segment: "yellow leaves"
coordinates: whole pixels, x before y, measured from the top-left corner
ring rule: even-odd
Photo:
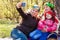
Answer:
[[[4,18],[5,15],[2,13],[0,13],[0,18]]]
[[[43,11],[43,0],[0,0],[0,12],[1,14],[2,12],[1,17],[2,15],[6,17],[6,16],[9,17],[13,17],[11,18],[16,17],[18,16],[18,12],[16,10],[16,5],[19,1],[22,2],[26,2],[26,6],[22,9],[25,11],[30,8],[31,9],[33,5],[38,4],[40,7],[40,13],[44,12]],[[44,0],[46,1],[48,0]]]

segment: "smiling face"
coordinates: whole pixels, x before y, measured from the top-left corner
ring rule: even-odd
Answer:
[[[31,10],[31,14],[33,17],[37,17],[38,13],[39,13],[37,9],[33,9]]]
[[[46,17],[47,19],[51,19],[52,17],[53,16],[48,13],[46,13]]]
[[[48,11],[52,9],[50,7],[45,5],[44,10],[44,11]]]

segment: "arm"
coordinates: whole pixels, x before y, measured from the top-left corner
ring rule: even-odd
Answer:
[[[21,7],[23,6],[21,6],[22,4],[20,1],[18,4],[17,2],[16,8],[19,13],[20,14],[22,18],[26,18],[27,16],[23,11]]]
[[[45,25],[43,22],[44,21],[40,21],[38,24],[38,29],[42,31],[42,32],[46,32]]]
[[[38,27],[39,30],[43,30],[45,26],[43,23],[43,21],[39,21],[38,26]]]
[[[52,27],[47,28],[47,32],[52,32],[56,31],[57,27],[57,23],[54,23],[52,26]]]

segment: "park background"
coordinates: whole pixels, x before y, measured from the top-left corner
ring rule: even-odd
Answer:
[[[41,10],[40,9],[40,14],[42,14],[43,13],[44,5],[45,2],[50,2],[54,4],[55,4],[55,9],[57,13],[57,16],[60,20],[60,3],[59,5],[60,1],[60,0],[0,0],[0,38],[10,37],[11,30],[16,27],[17,24],[20,23],[22,18],[21,17],[17,11],[16,8],[16,4],[19,2],[26,2],[26,6],[22,9],[25,11],[30,8],[35,4],[38,4],[39,5]]]

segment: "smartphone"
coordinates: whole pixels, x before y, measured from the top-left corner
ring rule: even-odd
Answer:
[[[26,2],[22,2],[22,7],[25,7],[26,6]]]

